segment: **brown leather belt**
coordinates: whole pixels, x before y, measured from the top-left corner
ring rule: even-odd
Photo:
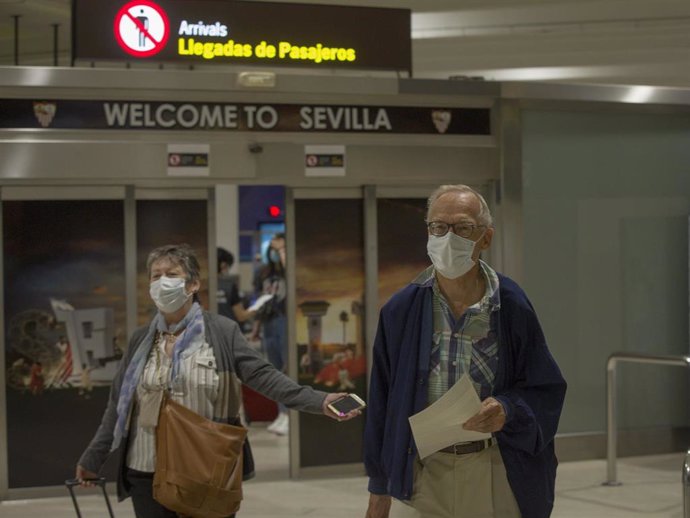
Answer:
[[[458,443],[439,450],[441,452],[460,455],[479,452],[495,444],[495,438],[490,438],[485,440],[462,443]]]

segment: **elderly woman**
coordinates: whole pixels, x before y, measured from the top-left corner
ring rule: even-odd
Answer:
[[[135,332],[113,382],[108,404],[96,435],[78,461],[75,477],[88,486],[88,479],[96,477],[110,452],[116,452],[119,458],[118,497],[121,501],[131,495],[136,516],[140,518],[173,518],[178,515],[155,501],[152,495],[152,483],[156,461],[155,430],[163,388],[171,387],[171,398],[202,416],[215,421],[236,424],[240,403],[240,395],[232,374],[253,389],[291,408],[312,413],[322,413],[339,421],[357,416],[356,410],[344,417],[335,415],[327,408],[328,404],[344,394],[330,394],[297,384],[262,359],[245,341],[236,323],[227,318],[205,312],[198,302],[197,293],[200,287],[200,267],[192,249],[186,245],[168,245],[152,250],[147,261],[151,297],[159,311],[148,326],[142,327]]]

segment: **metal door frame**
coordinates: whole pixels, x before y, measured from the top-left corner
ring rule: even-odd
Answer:
[[[136,283],[137,267],[136,201],[146,199],[174,200],[193,199],[207,201],[207,224],[209,296],[209,309],[214,312],[217,307],[216,292],[217,284],[216,245],[215,189],[164,188],[143,188],[132,185],[109,186],[97,185],[37,185],[0,186],[0,244],[4,243],[2,215],[5,201],[79,200],[84,201],[123,200],[124,224],[126,328],[128,339],[137,327],[137,287]],[[0,500],[45,497],[64,494],[64,486],[19,488],[9,488],[9,476],[6,389],[6,351],[4,311],[0,311]],[[0,300],[5,301],[4,272],[4,254],[0,254]]]

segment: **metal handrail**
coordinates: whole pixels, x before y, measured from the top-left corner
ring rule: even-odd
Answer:
[[[617,352],[610,355],[607,361],[607,379],[606,383],[607,391],[607,480],[603,485],[614,486],[622,485],[617,479],[616,459],[617,455],[617,428],[616,405],[616,367],[618,362],[622,361],[636,363],[679,366],[690,367],[690,356],[667,356]],[[684,493],[688,491],[690,486],[685,484],[690,482],[690,477],[683,477]],[[689,518],[689,514],[684,515]]]

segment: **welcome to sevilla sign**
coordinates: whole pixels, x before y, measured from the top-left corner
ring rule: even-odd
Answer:
[[[219,0],[74,0],[74,28],[73,60],[88,61],[120,61],[149,60],[160,62],[231,64],[251,63],[273,66],[370,69],[411,71],[411,13],[406,9],[368,8],[362,7]]]
[[[65,100],[35,99],[0,99],[0,128],[15,129],[79,129],[177,131],[193,130],[198,131],[324,132],[386,134],[491,135],[491,108],[336,105],[292,104],[210,103],[167,101]]]

